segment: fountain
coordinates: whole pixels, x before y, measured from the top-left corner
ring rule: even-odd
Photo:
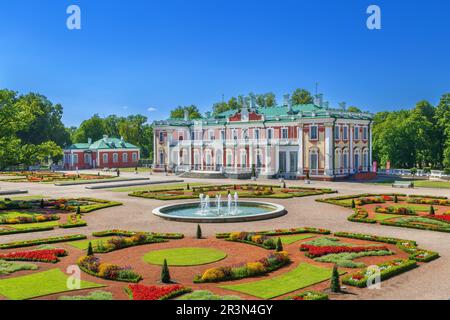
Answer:
[[[223,202],[221,194],[217,194],[212,202],[209,195],[199,194],[199,202],[191,202],[166,206],[154,209],[152,213],[165,219],[178,221],[191,222],[227,222],[250,221],[260,220],[274,218],[286,214],[285,208],[280,205],[266,202],[246,201],[241,201],[237,192],[233,195],[228,192],[227,200]]]

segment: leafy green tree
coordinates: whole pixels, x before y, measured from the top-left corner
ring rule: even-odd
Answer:
[[[361,109],[355,106],[351,106],[347,108],[348,113],[349,112],[360,113],[363,111]]]
[[[293,92],[291,100],[293,105],[304,104],[311,104],[315,101],[314,100],[310,92],[304,89],[297,89]]]
[[[202,118],[202,116],[198,108],[194,105],[189,105],[191,106],[180,106],[175,109],[171,111],[170,116],[173,119],[183,119],[185,110],[187,110],[189,115],[189,119],[193,120],[194,119],[198,119]]]
[[[74,142],[79,143],[87,143],[89,138],[95,141],[100,139],[106,134],[105,123],[103,119],[97,114],[96,114],[89,119],[84,121],[83,121],[79,127],[74,135]]]
[[[435,118],[438,129],[437,140],[438,149],[437,154],[440,158],[440,162],[443,167],[450,167],[450,93],[447,93],[442,96],[438,105],[435,112]]]

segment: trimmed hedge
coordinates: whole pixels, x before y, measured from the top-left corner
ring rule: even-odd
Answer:
[[[6,249],[24,247],[33,246],[43,244],[47,244],[65,242],[88,239],[85,235],[77,234],[79,235],[74,235],[55,237],[39,239],[22,241],[0,244],[0,249]]]
[[[377,222],[376,220],[368,218],[368,211],[362,208],[356,208],[352,210],[354,210],[354,214],[353,214],[347,218],[348,221],[353,222],[368,223],[373,224]]]
[[[381,270],[380,275],[381,281],[383,281],[405,272],[417,267],[417,262],[412,260],[405,260],[398,259],[376,265],[381,268],[388,268]],[[367,287],[367,281],[370,275],[367,274],[367,268],[359,271],[343,277],[341,283],[362,288]]]
[[[101,237],[120,236],[129,237],[139,233],[143,233],[148,234],[153,237],[155,238],[166,239],[171,240],[182,239],[184,238],[184,234],[180,233],[165,233],[143,232],[139,232],[123,230],[104,230],[106,231],[93,232],[92,235],[96,237]]]
[[[258,235],[274,236],[289,235],[290,235],[306,233],[313,233],[326,235],[331,233],[331,231],[326,229],[321,229],[309,227],[302,227],[302,228],[280,229],[265,231],[261,231],[251,232]],[[232,232],[227,232],[229,233],[217,233],[216,236],[217,239],[224,239],[229,238]]]
[[[49,231],[54,230],[54,227],[50,226],[46,226],[48,227],[34,227],[22,229],[10,229],[0,230],[0,236],[3,235],[7,235],[25,233],[40,232],[45,231]]]

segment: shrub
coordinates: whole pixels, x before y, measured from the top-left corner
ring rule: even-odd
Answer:
[[[435,215],[435,211],[433,206],[430,206],[429,214],[431,215]]]
[[[352,198],[351,207],[352,209],[356,208],[355,200],[353,199]]]
[[[331,280],[331,291],[334,293],[338,293],[341,291],[340,282],[340,277],[337,265],[335,264],[333,268]]]
[[[128,282],[139,282],[142,278],[141,276],[133,271],[128,267],[122,267],[115,265],[101,262],[100,259],[95,256],[83,256],[78,259],[78,267],[85,272],[94,276],[110,280]]]
[[[277,244],[276,247],[276,251],[279,252],[283,251],[283,247],[282,243],[281,238],[278,238]]]
[[[0,249],[7,249],[23,247],[32,246],[43,244],[48,244],[52,243],[65,242],[78,240],[82,240],[88,238],[84,235],[69,235],[67,236],[63,236],[48,238],[39,239],[22,241],[8,243],[0,244]]]
[[[164,262],[161,273],[161,282],[166,284],[171,283],[171,279],[169,270],[168,266],[167,261],[168,260],[164,259]]]
[[[198,223],[197,228],[197,229],[196,236],[197,234],[197,239],[202,239],[202,230],[200,225]]]
[[[89,242],[87,252],[87,256],[93,256],[94,254],[92,244],[93,243]]]

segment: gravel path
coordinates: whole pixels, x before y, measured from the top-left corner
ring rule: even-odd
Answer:
[[[416,240],[421,247],[439,252],[442,258],[382,283],[381,290],[360,290],[357,295],[347,295],[338,298],[347,299],[450,299],[450,234],[370,224],[352,223],[345,220],[351,213],[349,209],[322,203],[315,202],[316,196],[290,199],[268,199],[268,201],[280,204],[286,207],[288,214],[282,217],[270,220],[244,223],[220,224],[202,224],[203,234],[210,237],[217,232],[285,228],[306,226],[331,229],[333,231],[344,231],[366,233],[383,236],[390,236],[407,239]],[[167,221],[152,215],[152,208],[168,204],[168,202],[149,199],[130,197],[126,193],[107,190],[87,190],[82,186],[57,187],[50,184],[20,183],[11,183],[0,181],[0,189],[28,189],[30,195],[45,195],[51,197],[73,197],[86,196],[121,201],[124,205],[94,212],[84,216],[89,225],[84,228],[66,230],[62,229],[47,232],[2,236],[0,242],[6,242],[78,233],[89,235],[91,232],[114,228],[142,231],[167,232],[180,232],[191,238],[195,236],[196,224]],[[310,187],[326,187],[338,190],[340,194],[395,192],[411,194],[420,194],[450,196],[450,189],[436,189],[418,188],[413,190],[407,189],[394,189],[388,186],[347,182],[313,182]],[[223,180],[208,180],[184,179],[188,182],[223,183]],[[150,177],[155,181],[173,179],[174,176],[154,175]],[[287,185],[305,186],[302,181],[287,181]],[[277,184],[277,180],[261,180],[257,183]],[[122,177],[135,175],[131,173],[122,173]],[[227,181],[227,183],[246,183],[242,181]],[[142,172],[139,176],[145,176]],[[173,201],[173,203],[184,201]]]

